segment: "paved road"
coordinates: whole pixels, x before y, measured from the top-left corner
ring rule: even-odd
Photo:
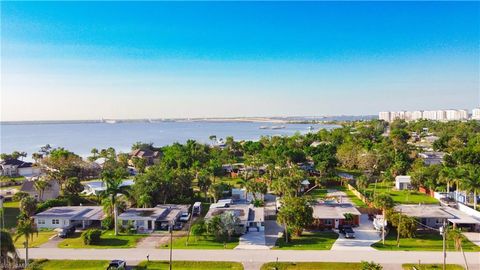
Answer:
[[[442,262],[442,252],[386,251],[334,251],[282,250],[173,250],[173,260],[180,260],[209,261],[233,261],[247,263],[251,264],[256,263],[261,263],[274,261],[278,258],[279,261],[289,261],[306,262],[310,261],[343,262],[374,261],[378,263],[387,264],[418,263],[419,259],[422,263],[438,263]],[[141,261],[146,259],[146,255],[149,254],[151,260],[168,260],[169,256],[169,250],[165,249],[73,249],[48,248],[29,248],[30,258],[38,259],[42,258],[51,259],[70,259],[74,258],[78,260],[100,260],[123,259],[129,261]],[[465,253],[471,269],[480,269],[480,252],[467,252]],[[463,264],[463,258],[461,252],[449,252],[447,256],[447,263]],[[24,249],[19,249],[20,256],[24,256]]]

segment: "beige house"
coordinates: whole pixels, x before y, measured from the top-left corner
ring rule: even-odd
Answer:
[[[35,181],[25,181],[22,185],[20,190],[21,192],[25,192],[39,201],[43,201],[57,198],[60,194],[60,186],[57,180],[50,180],[48,181],[49,185],[42,191],[43,190],[38,190],[35,186]]]

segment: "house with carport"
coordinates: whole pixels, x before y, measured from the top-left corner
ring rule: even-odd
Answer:
[[[54,229],[58,228],[62,228],[74,226],[78,227],[85,228],[92,226],[100,226],[103,219],[104,219],[105,215],[103,211],[103,207],[99,206],[63,206],[61,207],[53,207],[47,210],[37,214],[33,216],[35,223],[38,228]]]

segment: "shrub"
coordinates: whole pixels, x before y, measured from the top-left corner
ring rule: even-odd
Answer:
[[[361,261],[361,270],[381,270],[384,268],[381,265],[374,262]]]
[[[85,231],[84,231],[81,236],[83,240],[84,244],[89,245],[96,244],[100,241],[101,237],[101,231],[97,229],[90,229]]]
[[[25,192],[21,191],[16,193],[15,193],[12,198],[13,201],[20,201],[24,198],[29,196],[29,194]]]
[[[253,201],[253,205],[256,207],[263,207],[264,205],[264,201],[259,199],[257,199]]]
[[[108,217],[104,217],[106,218],[102,220],[101,225],[102,229],[107,230],[112,229],[114,224],[114,220],[113,217],[109,216],[106,216]]]

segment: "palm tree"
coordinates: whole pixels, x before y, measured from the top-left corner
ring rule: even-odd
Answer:
[[[373,203],[376,208],[381,209],[382,209],[382,213],[384,221],[387,221],[386,216],[386,210],[389,209],[393,208],[394,204],[393,200],[389,195],[385,194],[381,194],[377,196],[376,196],[374,201]],[[385,244],[385,229],[383,225],[382,230],[382,243]]]
[[[51,186],[49,182],[43,179],[42,179],[34,182],[34,187],[38,193],[39,195],[39,201],[43,201],[43,196],[46,189]]]
[[[15,263],[18,259],[18,255],[16,249],[14,245],[14,242],[9,232],[5,230],[1,230],[0,233],[0,253],[1,261],[0,263],[5,266],[12,265],[16,264]]]
[[[448,186],[447,187],[446,191],[448,195],[450,192],[451,183],[457,179],[459,174],[457,169],[450,167],[448,167],[444,166],[440,172],[440,181],[446,184]]]
[[[25,259],[25,266],[29,265],[28,264],[28,244],[30,238],[33,242],[33,235],[36,233],[38,237],[38,231],[34,222],[32,218],[24,218],[19,220],[17,224],[16,231],[15,241],[17,241],[21,236],[25,237],[25,245],[24,245],[26,250]]]
[[[477,205],[477,194],[480,190],[480,166],[476,165],[473,165],[469,164],[464,167],[466,172],[462,181],[460,185],[468,192],[473,192],[474,196],[474,209],[476,209]]]
[[[20,202],[20,210],[21,214],[25,216],[30,218],[31,217],[34,215],[37,209],[37,203],[35,199],[33,197],[29,196],[28,197],[24,197]]]
[[[122,168],[118,168],[114,170],[107,170],[102,173],[102,178],[104,183],[106,187],[102,195],[110,200],[111,207],[113,208],[114,222],[114,227],[115,235],[118,235],[117,216],[117,195],[121,194],[129,196],[130,187],[126,186],[122,186],[123,179],[126,175],[126,171]]]

